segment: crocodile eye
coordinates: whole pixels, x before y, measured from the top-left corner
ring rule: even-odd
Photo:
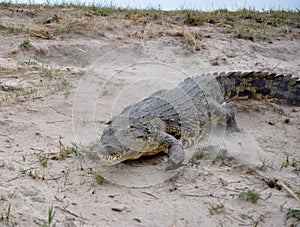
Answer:
[[[129,147],[125,147],[124,150],[125,155],[126,154],[130,153],[130,148]]]

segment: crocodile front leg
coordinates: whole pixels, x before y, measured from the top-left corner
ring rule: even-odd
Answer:
[[[158,139],[162,142],[160,143],[163,144],[167,145],[168,151],[168,161],[166,166],[165,171],[168,171],[176,169],[182,166],[182,162],[184,161],[184,150],[181,143],[176,138],[171,135],[164,132],[158,131],[156,133],[156,138],[160,138]]]

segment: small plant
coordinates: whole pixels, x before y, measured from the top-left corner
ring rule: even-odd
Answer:
[[[78,145],[74,143],[70,143],[72,144],[69,146],[64,145],[62,141],[62,137],[60,135],[59,140],[59,159],[66,159],[64,158],[69,157],[70,154],[75,154],[76,156],[80,155],[80,153]]]
[[[7,216],[6,217],[7,221],[9,221],[11,213],[11,204],[9,204],[7,211]]]
[[[299,168],[300,166],[300,161],[295,159],[293,159],[291,165],[293,167],[300,170]]]
[[[29,169],[28,174],[28,176],[32,178],[33,179],[37,179],[38,177],[36,171],[34,173],[32,169]]]
[[[54,195],[55,200],[59,202],[63,202],[64,199],[68,197],[65,195],[61,198],[57,197],[59,196]]]
[[[234,32],[235,31],[231,28],[225,28],[221,30],[221,33],[228,34],[230,34]]]
[[[292,226],[297,226],[298,223],[300,223],[300,210],[294,209],[290,209],[285,215],[285,221],[286,221],[292,218],[294,219],[293,221],[293,225],[289,225]]]
[[[97,184],[104,184],[109,182],[99,173],[96,173],[95,175],[95,179]]]
[[[23,168],[19,168],[21,169],[19,170],[22,175],[25,175],[27,172],[27,170]]]
[[[109,15],[109,13],[107,9],[101,8],[97,8],[93,10],[93,15],[97,16],[101,16],[105,17]]]
[[[200,50],[200,46],[196,38],[195,39],[195,34],[189,32],[185,30],[183,32],[183,47],[187,49],[192,51],[193,53]]]
[[[238,197],[239,198],[244,200],[254,202],[252,203],[258,202],[256,201],[260,199],[260,194],[254,190],[249,190],[245,192],[241,192]]]
[[[9,27],[8,28],[8,33],[14,34],[21,33],[22,32],[22,28],[14,27],[15,26],[11,26]]]
[[[56,225],[52,222],[54,222],[55,211],[53,207],[54,206],[51,206],[48,211],[48,216],[47,221],[42,221],[44,222],[39,225],[42,227],[53,227]]]
[[[65,98],[66,100],[70,94],[70,90],[71,86],[70,82],[66,79],[65,78],[64,76],[60,76],[58,81],[56,85],[57,85],[57,89],[60,91],[62,91],[63,89]]]
[[[1,194],[0,197],[0,201],[7,201],[7,197],[6,199],[5,195]]]
[[[198,26],[202,25],[205,21],[206,20],[205,16],[206,15],[200,12],[192,11],[190,12],[188,12],[185,17],[184,24],[192,26]]]
[[[273,164],[270,160],[263,158],[265,159],[260,159],[261,163],[257,168],[258,170],[265,171],[269,168],[273,168]]]
[[[40,74],[45,77],[47,77],[51,79],[53,78],[54,74],[54,69],[52,67],[43,65],[40,71]]]
[[[286,158],[284,162],[282,162],[280,170],[281,169],[286,168],[290,165],[289,156],[290,155],[286,155]]]
[[[55,210],[54,210],[52,205],[49,209],[48,214],[48,225],[50,226],[53,221],[55,213]]]
[[[65,77],[61,72],[60,70],[47,65],[42,65],[40,68],[40,75],[49,79],[53,82],[48,84],[52,87],[49,88],[54,92],[55,90],[56,92],[60,91],[64,91],[65,98],[67,98],[69,96],[71,87],[72,86],[71,84]],[[69,72],[69,70],[66,71]]]
[[[192,161],[196,161],[201,160],[204,156],[204,152],[202,151],[197,151],[199,152],[195,152],[192,157],[191,159]]]
[[[8,164],[6,165],[9,171],[15,171],[15,166],[14,168],[13,164]]]
[[[54,31],[55,35],[60,35],[64,33],[65,31],[63,27],[57,26],[59,27],[56,27]]]
[[[24,39],[20,46],[26,49],[27,49],[32,46],[29,39],[27,38],[25,39]]]
[[[9,205],[6,212],[4,213],[0,213],[0,221],[6,221],[7,223],[14,224],[14,222],[10,220],[11,218],[11,204],[9,204]],[[13,224],[12,226],[14,226]]]
[[[246,28],[241,28],[237,30],[235,34],[235,36],[239,39],[243,39],[247,40],[254,41],[254,35],[252,31],[250,29]]]
[[[290,166],[290,167],[294,168],[294,170],[298,175],[300,172],[300,161],[299,161],[294,158],[291,161],[288,154],[287,156],[286,154],[286,158],[285,160],[281,165],[281,171],[284,168],[286,168]]]
[[[26,154],[22,154],[22,158],[23,162],[25,162],[27,157]]]
[[[213,215],[220,214],[225,212],[225,209],[224,204],[219,203],[217,204],[210,204],[210,206],[209,210],[211,215]]]
[[[32,66],[33,65],[37,65],[38,64],[37,61],[29,59],[28,61],[23,61],[22,65]]]
[[[48,160],[49,158],[45,155],[39,155],[38,157],[39,161],[43,167],[46,167],[47,166]]]

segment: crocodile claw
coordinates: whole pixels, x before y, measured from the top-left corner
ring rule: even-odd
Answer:
[[[169,160],[165,168],[165,172],[173,170],[178,168],[184,165],[182,163],[183,161],[180,162],[180,163],[176,163],[171,160]]]
[[[168,151],[169,158],[166,166],[165,171],[168,171],[176,169],[184,165],[182,163],[184,160],[184,151],[181,145],[177,144],[176,145],[170,146],[169,153]]]

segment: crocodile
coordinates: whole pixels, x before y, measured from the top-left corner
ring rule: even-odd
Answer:
[[[176,87],[169,90],[161,90],[146,98],[125,108],[120,114],[113,117],[107,122],[100,139],[102,146],[99,157],[103,165],[113,165],[128,160],[133,160],[143,156],[153,155],[160,152],[164,152],[168,154],[168,160],[165,169],[167,171],[179,168],[182,164],[184,160],[184,149],[188,148],[199,142],[200,139],[207,133],[211,123],[215,122],[218,124],[225,125],[228,130],[239,130],[235,120],[233,106],[231,100],[244,99],[262,99],[275,98],[291,105],[300,106],[300,78],[291,75],[287,75],[258,71],[245,72],[235,71],[231,72],[209,73],[187,78]]]

